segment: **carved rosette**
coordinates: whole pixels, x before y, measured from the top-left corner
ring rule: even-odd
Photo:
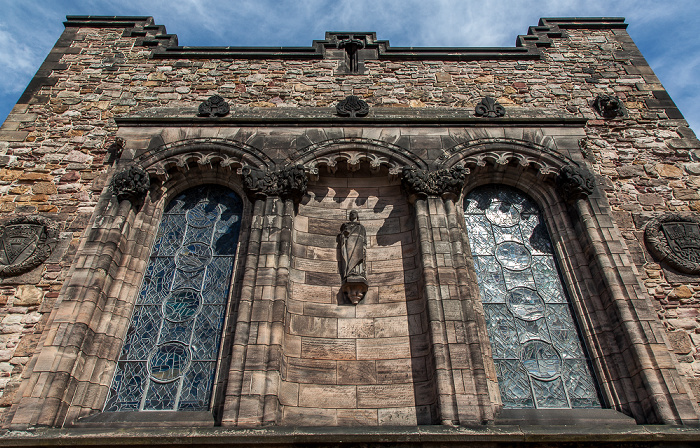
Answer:
[[[338,115],[345,117],[359,117],[366,116],[369,112],[369,107],[367,103],[355,95],[351,95],[345,98],[347,99],[341,101],[337,104],[336,109]]]
[[[593,193],[595,186],[595,177],[588,169],[573,165],[568,165],[562,167],[556,179],[557,186],[561,194],[567,202],[572,202],[576,200],[584,198]]]
[[[264,170],[248,166],[243,167],[242,171],[243,185],[247,193],[251,199],[264,199],[269,196],[279,196],[283,198],[290,198],[298,201],[306,193],[308,179],[302,164],[274,171]]]
[[[626,110],[622,101],[617,96],[609,95],[598,95],[595,99],[593,105],[596,111],[604,118],[609,118],[624,117],[626,114]]]
[[[59,224],[52,220],[39,216],[18,216],[3,222],[0,226],[0,277],[12,277],[30,271],[43,263],[51,254],[58,240],[59,230]]]
[[[408,167],[403,168],[402,185],[409,195],[426,196],[442,196],[446,194],[457,196],[461,194],[469,170],[460,164],[449,169],[443,169],[434,171],[424,170]]]
[[[667,213],[648,222],[645,229],[645,240],[647,247],[653,256],[660,262],[664,262],[674,269],[686,274],[700,274],[700,219],[696,216]]]
[[[490,97],[484,97],[479,104],[475,107],[475,115],[481,117],[494,118],[499,117],[503,117],[505,114],[505,108],[497,102],[494,98]]]
[[[116,195],[119,201],[126,200],[134,201],[143,198],[150,188],[150,181],[148,173],[144,169],[137,165],[133,165],[120,171],[114,175],[111,184],[113,194]]]
[[[218,95],[214,95],[209,98],[200,104],[198,111],[199,116],[212,117],[222,117],[228,114],[230,110],[229,104],[222,97]]]

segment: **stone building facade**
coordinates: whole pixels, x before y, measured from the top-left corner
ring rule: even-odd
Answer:
[[[510,48],[394,48],[373,33],[331,32],[308,48],[184,47],[150,17],[68,16],[64,32],[0,130],[0,320],[0,414],[7,444],[77,443],[103,445],[136,436],[143,443],[232,443],[487,443],[506,446],[525,442],[690,445],[699,439],[700,357],[700,143],[617,18],[542,19]]]

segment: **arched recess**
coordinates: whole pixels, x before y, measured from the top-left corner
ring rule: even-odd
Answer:
[[[371,171],[376,172],[382,167],[387,167],[390,178],[397,179],[404,166],[426,169],[428,165],[422,158],[397,145],[373,139],[347,137],[327,140],[310,145],[295,152],[287,159],[289,164],[302,164],[306,169],[311,179],[318,179],[320,168],[325,167],[329,173],[335,173],[338,161],[347,163],[348,171],[356,171],[360,169],[361,162],[368,162]]]
[[[70,271],[47,323],[47,330],[41,348],[28,365],[17,401],[13,405],[10,418],[12,426],[18,428],[36,425],[61,427],[66,426],[104,424],[102,411],[148,260],[165,205],[186,189],[205,184],[215,184],[229,188],[243,199],[242,221],[230,298],[240,294],[247,242],[249,238],[252,207],[244,193],[241,180],[235,171],[245,165],[266,168],[275,164],[262,151],[237,142],[194,139],[174,143],[146,151],[129,160],[125,155],[111,169],[111,178],[124,167],[136,164],[144,168],[151,178],[151,187],[144,197],[119,201],[108,184],[103,190],[81,241]],[[221,404],[227,376],[225,372],[230,361],[230,345],[236,319],[236,300],[229,300],[220,360],[213,401],[213,412]],[[215,420],[210,413],[198,424],[213,425]],[[46,379],[38,384],[39,378]]]
[[[481,139],[454,146],[438,159],[438,167],[447,168],[461,164],[470,169],[463,191],[464,195],[481,185],[492,184],[513,187],[527,193],[540,209],[552,240],[554,252],[581,331],[605,405],[633,417],[639,423],[658,423],[677,424],[695,419],[688,395],[674,387],[676,372],[665,374],[664,365],[675,365],[666,342],[658,336],[664,332],[659,326],[639,275],[632,263],[620,263],[631,258],[620,232],[610,217],[611,209],[604,192],[597,188],[590,194],[577,199],[565,197],[556,181],[561,169],[568,165],[586,169],[586,163],[581,156],[575,160],[556,151],[549,145],[510,139]],[[485,356],[490,356],[486,330],[483,326],[479,340]],[[657,346],[653,349],[643,348],[638,341]],[[474,279],[474,266],[469,262],[469,268]],[[462,243],[465,248],[469,246],[466,235]],[[457,218],[463,227],[465,221],[461,216]],[[477,309],[482,305],[475,303]]]

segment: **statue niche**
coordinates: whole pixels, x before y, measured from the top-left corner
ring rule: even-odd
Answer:
[[[366,275],[366,231],[363,225],[359,221],[358,211],[352,210],[349,215],[349,222],[343,223],[338,239],[341,258],[342,293],[345,298],[355,305],[363,299],[368,289],[368,283]]]

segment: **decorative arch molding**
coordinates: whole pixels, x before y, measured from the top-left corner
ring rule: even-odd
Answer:
[[[463,165],[473,171],[489,166],[499,171],[512,163],[522,170],[530,168],[535,170],[539,180],[554,180],[564,166],[581,166],[581,164],[557,152],[547,145],[524,140],[501,138],[482,138],[459,144],[445,151],[436,161],[437,168],[450,168],[456,165]]]
[[[287,161],[289,165],[300,164],[304,166],[312,180],[318,179],[320,167],[326,167],[329,173],[335,172],[339,162],[346,162],[349,171],[359,170],[361,162],[368,162],[372,171],[378,172],[383,166],[387,168],[392,179],[398,179],[404,167],[413,167],[421,169],[425,169],[429,166],[422,158],[397,145],[373,139],[347,137],[327,140],[313,144],[299,150],[290,156]]]
[[[194,138],[170,143],[153,148],[134,158],[134,162],[142,167],[151,175],[161,180],[167,179],[171,171],[187,172],[193,165],[203,167],[219,167],[231,170],[237,170],[246,165],[252,166],[262,169],[269,169],[275,166],[274,161],[267,155],[259,149],[244,143],[230,140],[211,138]]]

